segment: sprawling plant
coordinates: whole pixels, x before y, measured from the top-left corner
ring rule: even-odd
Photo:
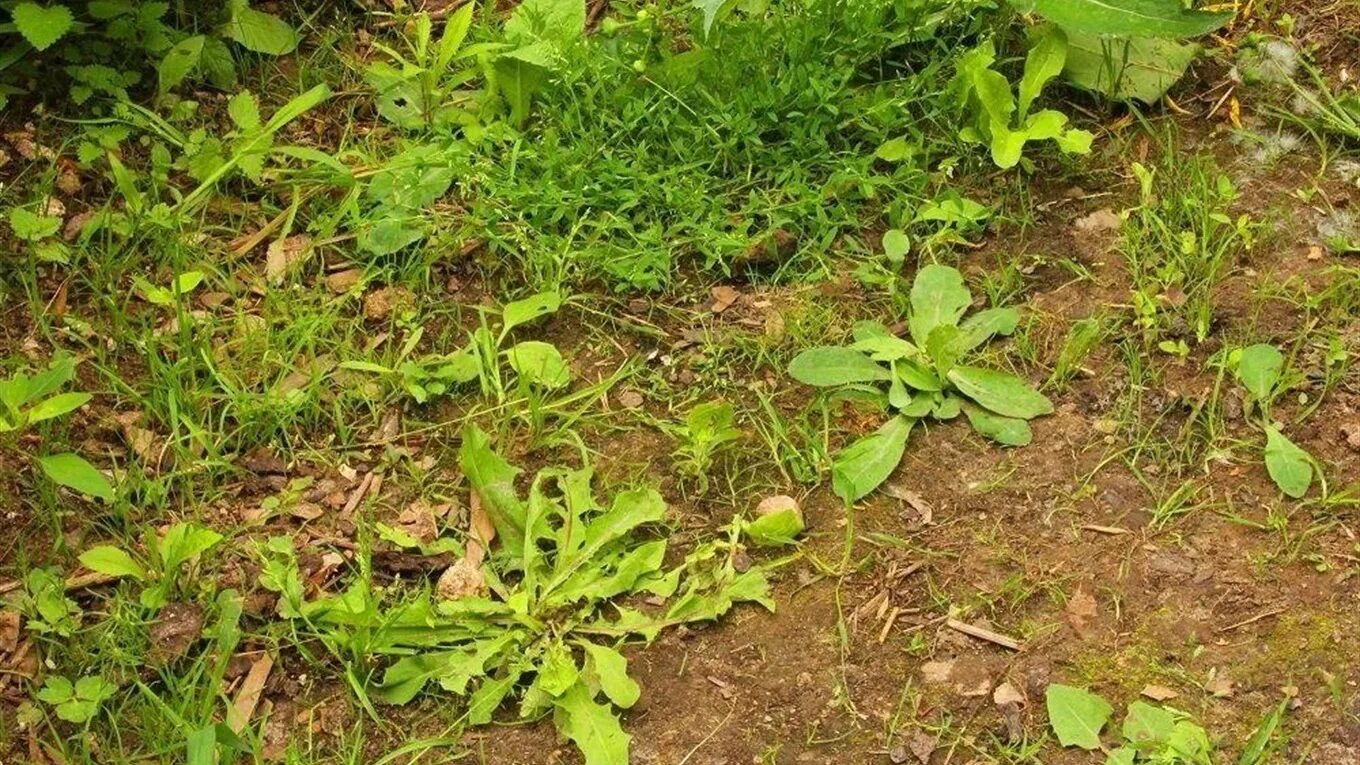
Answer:
[[[1307,493],[1313,481],[1313,459],[1308,453],[1285,436],[1280,425],[1273,419],[1272,408],[1273,402],[1287,387],[1284,382],[1285,359],[1278,349],[1268,344],[1257,344],[1231,352],[1229,362],[1248,396],[1248,403],[1255,412],[1258,422],[1266,437],[1263,453],[1263,458],[1269,475],[1280,490],[1291,498],[1301,498]]]
[[[613,709],[631,707],[641,693],[618,646],[627,641],[649,642],[667,627],[719,618],[738,602],[757,602],[773,610],[764,566],[739,569],[734,561],[742,531],[754,527],[770,540],[770,530],[738,521],[730,526],[727,538],[699,545],[676,566],[666,569],[667,540],[646,535],[644,529],[663,520],[666,504],[654,489],[621,490],[607,503],[597,500],[591,467],[544,469],[535,476],[525,497],[515,490],[519,470],[492,451],[487,435],[472,425],[464,431],[459,461],[486,518],[476,520],[460,564],[466,588],[438,600],[427,594],[393,609],[382,610],[367,581],[361,580],[340,596],[305,601],[290,541],[272,540],[266,552],[265,585],[281,592],[280,614],[309,622],[339,655],[398,656],[364,692],[387,703],[405,704],[433,685],[467,700],[468,722],[484,725],[508,699],[519,699],[519,717],[529,719],[551,714],[556,725],[583,752],[587,765],[627,765],[630,742]],[[630,595],[664,603],[644,610]],[[781,516],[771,523],[788,524]]]
[[[1027,445],[1033,436],[1027,420],[1052,412],[1052,403],[1023,380],[1009,373],[961,363],[993,337],[1013,333],[1019,317],[1011,308],[990,308],[963,319],[973,300],[958,271],[948,266],[930,265],[918,271],[910,293],[909,340],[896,336],[878,322],[862,322],[855,327],[853,344],[846,347],[818,347],[802,352],[790,365],[789,374],[801,382],[814,386],[867,392],[896,414],[876,432],[845,448],[833,461],[833,486],[838,496],[851,503],[876,489],[899,464],[914,423],[925,418],[948,420],[964,414],[977,432],[999,443],[1011,446]]]

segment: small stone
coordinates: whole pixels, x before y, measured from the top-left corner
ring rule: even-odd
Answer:
[[[485,591],[486,585],[484,575],[480,568],[464,558],[459,560],[443,572],[436,583],[435,592],[438,600],[456,600],[479,595]]]
[[[352,268],[333,273],[327,276],[325,281],[327,289],[334,294],[344,294],[361,281],[363,274],[362,269]]]
[[[392,287],[388,286],[375,290],[365,297],[364,306],[365,314],[368,319],[378,321],[387,319],[395,312],[403,311],[413,307],[415,300],[414,294],[409,290],[403,287]]]
[[[629,389],[618,394],[617,400],[620,405],[627,409],[634,409],[639,408],[643,405],[644,401],[642,394],[635,390]]]

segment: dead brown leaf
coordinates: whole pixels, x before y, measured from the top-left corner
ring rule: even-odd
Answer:
[[[1165,686],[1157,685],[1147,685],[1141,690],[1141,695],[1155,701],[1162,702],[1170,700],[1178,697],[1179,693],[1172,689]]]
[[[889,496],[907,503],[910,508],[916,512],[922,525],[933,525],[933,506],[919,493],[908,489],[897,483],[890,483],[884,486],[883,492]]]
[[[469,515],[470,531],[467,546],[467,559],[473,565],[479,568],[496,536],[496,530],[494,524],[484,509],[478,494],[474,490],[469,497]]]
[[[721,314],[737,302],[741,297],[741,293],[733,287],[725,285],[720,285],[712,288],[710,291],[713,301],[710,309],[714,314]]]
[[[305,234],[299,234],[276,240],[268,246],[266,255],[265,274],[268,283],[272,285],[280,284],[289,271],[310,251],[312,242],[311,237]]]
[[[227,715],[227,722],[232,731],[239,733],[249,722],[259,704],[263,690],[275,663],[269,653],[263,653],[252,665],[249,672],[237,691]]]
[[[1235,682],[1225,676],[1216,673],[1204,686],[1204,690],[1208,692],[1215,698],[1228,698],[1234,695],[1235,689]]]
[[[1074,221],[1074,227],[1081,232],[1096,233],[1118,230],[1123,224],[1122,218],[1110,209],[1106,208],[1091,213]]]
[[[19,612],[14,610],[2,610],[0,614],[0,653],[14,653],[18,646],[21,618]]]
[[[1065,613],[1066,620],[1070,627],[1080,636],[1085,637],[1091,629],[1093,623],[1098,617],[1099,610],[1097,600],[1083,588],[1079,587],[1068,601]]]

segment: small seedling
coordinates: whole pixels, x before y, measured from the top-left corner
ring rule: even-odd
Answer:
[[[59,676],[53,676],[48,678],[44,685],[37,693],[37,698],[47,704],[53,706],[59,719],[78,724],[86,723],[97,715],[103,703],[117,691],[117,686],[103,677],[95,676],[81,678],[73,683],[69,679]]]
[[[698,481],[700,493],[708,490],[709,483],[709,473],[715,458],[725,451],[730,449],[741,436],[741,430],[734,427],[735,415],[732,405],[721,400],[697,405],[687,414],[683,424],[667,426],[667,430],[677,439],[678,445],[674,455],[681,470]]]
[[[0,402],[4,408],[0,412],[0,434],[21,431],[32,425],[66,415],[88,403],[91,394],[80,392],[57,392],[74,377],[76,362],[71,356],[58,355],[46,370],[33,376],[17,373],[0,382]],[[73,453],[59,453],[36,457],[35,461],[44,474],[56,483],[92,497],[112,501],[115,491],[104,475],[82,457]]]
[[[464,65],[467,61],[487,52],[488,45],[464,46],[474,12],[474,3],[468,2],[449,16],[438,39],[434,38],[434,22],[427,12],[414,16],[404,52],[375,41],[373,48],[388,57],[389,61],[375,61],[368,64],[364,74],[365,81],[377,92],[376,106],[379,116],[404,129],[445,129],[476,121],[477,92],[462,87],[478,75],[478,68]]]
[[[896,413],[879,431],[845,448],[833,461],[833,482],[836,493],[849,503],[875,490],[899,464],[914,423],[924,418],[948,420],[964,413],[977,433],[1006,446],[1027,445],[1033,436],[1027,420],[1053,412],[1051,402],[1021,378],[999,371],[959,363],[992,338],[1015,331],[1019,315],[1011,308],[991,308],[962,319],[973,299],[956,268],[932,264],[918,272],[910,295],[911,309],[908,325],[913,342],[892,335],[884,325],[869,321],[856,326],[854,343],[848,347],[818,347],[803,352],[790,363],[789,375],[808,385],[866,392]]]
[[[106,545],[94,547],[83,553],[79,559],[83,565],[93,571],[117,578],[127,577],[148,585],[141,593],[140,602],[146,608],[156,610],[168,603],[176,585],[180,569],[223,540],[222,534],[188,522],[172,525],[159,539],[149,529],[145,539],[147,551],[146,566],[139,562],[128,552],[118,547]]]
[[[1309,490],[1313,477],[1313,458],[1284,435],[1279,424],[1272,419],[1271,410],[1274,400],[1280,394],[1284,359],[1278,349],[1269,344],[1257,344],[1232,352],[1229,357],[1229,363],[1246,392],[1249,404],[1253,404],[1266,437],[1263,456],[1269,474],[1279,489],[1292,498],[1302,498]]]
[[[1139,701],[1129,704],[1120,732],[1121,745],[1110,751],[1102,741],[1101,733],[1109,725],[1114,709],[1101,697],[1083,689],[1053,683],[1046,690],[1046,706],[1050,724],[1061,745],[1089,750],[1103,749],[1109,752],[1106,761],[1107,765],[1134,765],[1138,763],[1156,763],[1160,765],[1212,765],[1211,757],[1214,747],[1206,731],[1184,712]]]

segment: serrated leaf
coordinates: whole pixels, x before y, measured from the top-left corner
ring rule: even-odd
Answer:
[[[12,207],[8,213],[8,219],[15,236],[26,241],[35,242],[54,235],[61,227],[61,218],[54,216],[39,215],[20,207]]]
[[[1267,425],[1266,430],[1267,441],[1264,456],[1269,475],[1280,490],[1290,497],[1297,499],[1306,495],[1312,482],[1313,471],[1311,458],[1306,451],[1296,445],[1273,426]]]
[[[622,729],[617,718],[607,705],[596,702],[584,684],[578,682],[554,701],[554,721],[558,729],[575,744],[584,756],[586,765],[629,765],[630,738]]]
[[[67,453],[39,457],[38,462],[43,471],[52,481],[81,493],[107,501],[112,501],[114,497],[114,489],[102,473],[80,456],[72,453]]]
[[[472,725],[480,725],[488,723],[523,674],[518,671],[511,671],[498,678],[486,678],[468,700],[468,722]]]
[[[1259,402],[1268,402],[1280,378],[1284,363],[1284,357],[1274,346],[1267,344],[1256,344],[1243,349],[1239,357],[1236,370],[1237,377],[1253,399]]]
[[[1053,409],[1051,402],[1022,379],[1007,373],[975,367],[957,366],[949,372],[949,379],[964,395],[993,412],[1008,417],[1028,419],[1051,413]]]
[[[81,554],[79,558],[81,564],[92,571],[116,577],[130,577],[140,580],[145,580],[147,575],[145,569],[132,558],[125,550],[112,546],[105,545],[94,547]]]
[[[631,708],[640,697],[641,690],[639,686],[628,674],[628,666],[626,658],[615,649],[583,640],[581,644],[589,657],[600,688],[614,705],[624,708]]]
[[[1185,38],[1207,34],[1223,26],[1232,19],[1233,13],[1209,13],[1187,9],[1181,0],[1012,0],[1014,4],[1024,12],[1034,12],[1068,30],[1092,34],[1125,35],[1139,37]]]
[[[1062,746],[1077,746],[1091,751],[1101,748],[1100,734],[1113,712],[1113,708],[1101,697],[1082,689],[1059,684],[1053,684],[1047,687],[1046,704],[1050,724]]]
[[[459,463],[472,488],[476,492],[504,545],[511,550],[522,550],[524,538],[525,508],[514,489],[514,481],[521,471],[511,465],[491,450],[489,437],[477,426],[470,424],[463,429]]]
[[[918,346],[924,346],[932,331],[943,325],[956,325],[970,304],[972,299],[959,271],[951,267],[933,264],[920,269],[915,277],[910,296],[911,313],[908,322],[911,336]]]
[[[834,492],[847,503],[853,503],[872,492],[887,479],[900,463],[915,420],[900,416],[889,421],[876,432],[861,439],[840,452],[834,459],[832,471]]]
[[[16,29],[31,46],[39,51],[46,50],[68,33],[74,25],[74,19],[69,9],[62,4],[45,6],[32,2],[21,2],[10,11]]]
[[[885,381],[891,379],[890,371],[874,361],[863,353],[849,348],[830,346],[823,346],[802,351],[789,365],[789,375],[802,383],[818,387],[829,387],[855,383]]]

